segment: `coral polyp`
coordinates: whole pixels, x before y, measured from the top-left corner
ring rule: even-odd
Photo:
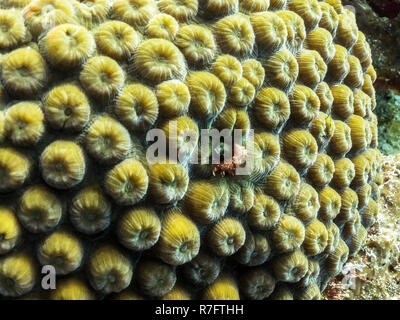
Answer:
[[[215,26],[215,32],[217,41],[223,53],[231,54],[240,57],[251,54],[255,44],[255,34],[251,24],[249,20],[244,17],[240,15],[231,15],[233,16],[228,16],[218,21]]]
[[[37,38],[42,34],[56,26],[63,24],[70,23],[74,24],[77,23],[78,19],[73,6],[72,2],[60,0],[36,0],[34,1],[30,1],[23,9],[23,15],[30,31],[35,38]]]
[[[153,297],[160,297],[170,292],[174,286],[176,282],[177,278],[175,271],[173,267],[161,261],[147,258],[148,259],[141,259],[136,268],[136,272],[137,282],[140,290],[148,296]]]
[[[318,52],[314,50],[302,50],[297,56],[297,60],[299,64],[299,80],[303,83],[312,88],[316,87],[319,83],[323,81],[327,72],[327,67],[324,60]]]
[[[275,88],[271,88],[267,87],[260,90],[258,94],[255,99],[255,104],[254,102],[253,108],[256,120],[260,125],[266,129],[279,129],[289,118],[291,110],[288,97],[281,91]]]
[[[153,91],[152,91],[147,87],[141,84],[131,84],[122,89],[117,98],[114,111],[117,116],[126,127],[130,130],[139,132],[144,131],[152,126],[157,119],[159,111],[157,99]]]
[[[117,121],[107,116],[100,116],[91,124],[85,137],[86,143],[86,148],[89,154],[99,162],[108,163],[114,163],[118,162],[126,157],[132,146],[128,131]]]
[[[265,77],[265,71],[260,62],[254,59],[250,59],[245,61],[242,63],[242,73],[243,77],[247,79],[255,88],[255,89],[259,89],[262,85],[264,81]]]
[[[129,211],[120,218],[117,231],[118,237],[121,243],[126,247],[132,250],[139,251],[151,248],[158,241],[161,229],[161,222],[154,210],[145,207],[132,210]]]
[[[272,12],[265,11],[265,12],[250,15],[250,20],[255,33],[256,42],[260,50],[264,50],[268,52],[273,52],[280,49],[285,44],[288,34],[285,23],[279,16]]]
[[[271,294],[275,287],[275,279],[265,269],[261,268],[252,268],[243,274],[241,279],[240,288],[246,297],[253,300],[261,300],[267,297]]]
[[[118,61],[125,60],[131,57],[139,43],[139,34],[132,27],[125,23],[121,21],[107,21],[102,24],[97,28],[95,32],[94,37],[98,51],[103,54],[112,58]]]
[[[293,50],[293,52],[298,52],[301,48],[307,35],[306,30],[303,19],[299,15],[294,12],[287,10],[280,11],[276,11],[276,13],[285,23],[287,31],[287,35],[286,44],[289,49]]]
[[[0,293],[5,296],[12,297],[17,297],[27,293],[32,290],[34,286],[36,281],[35,271],[35,263],[32,258],[28,255],[23,253],[11,253],[10,255],[3,257],[0,261],[0,275],[1,279],[0,286]]]
[[[55,188],[62,189],[67,189],[76,185],[82,181],[85,175],[86,167],[85,157],[82,148],[75,143],[70,141],[56,141],[46,147],[40,157],[40,164],[43,178],[46,182],[46,183]]]
[[[111,205],[103,193],[99,186],[89,186],[89,187],[82,189],[79,193],[75,195],[71,202],[71,205],[69,209],[69,215],[72,225],[79,231],[86,234],[93,234],[101,232],[109,226],[111,218]]]
[[[23,43],[28,37],[27,29],[26,29],[22,15],[20,12],[13,10],[6,10],[0,9],[0,24],[2,28],[2,32],[0,34],[0,48],[2,49],[9,50]]]
[[[207,287],[202,298],[202,299],[207,300],[239,300],[239,291],[236,283],[233,278],[227,275],[221,275],[214,283]]]
[[[47,237],[40,246],[38,250],[38,259],[42,265],[53,264],[58,274],[67,274],[72,272],[80,266],[83,256],[83,250],[79,241],[74,235],[62,231],[58,231]]]
[[[155,163],[149,167],[149,194],[156,203],[167,204],[172,204],[182,199],[187,191],[189,180],[188,174],[184,167],[180,164],[171,162],[172,163]]]
[[[93,295],[87,285],[79,280],[73,278],[69,278],[69,279],[62,281],[58,287],[51,293],[50,300],[93,300]]]
[[[31,187],[25,191],[20,199],[19,207],[17,213],[19,220],[24,227],[31,232],[35,233],[40,232],[46,232],[57,226],[61,219],[62,215],[62,206],[61,202],[55,194],[46,187],[38,185]]]
[[[190,112],[195,118],[209,120],[213,118],[219,114],[224,106],[226,101],[226,90],[221,80],[209,72],[200,71],[188,74],[186,81],[191,96],[196,97],[196,99],[191,99],[189,110]]]
[[[115,20],[122,21],[130,25],[135,28],[139,29],[145,27],[152,17],[158,13],[158,9],[156,4],[154,0],[114,0],[112,7],[112,15]]]
[[[128,258],[122,254],[119,250],[114,247],[106,245],[104,245],[94,250],[89,258],[88,265],[89,280],[93,288],[106,293],[115,292],[119,292],[129,286],[132,278],[132,265]]]
[[[180,22],[186,22],[191,19],[192,19],[197,15],[198,11],[198,0],[185,0],[181,1],[171,0],[161,0],[158,2],[158,6],[161,12],[165,13],[170,15]]]
[[[195,224],[183,214],[177,210],[172,209],[163,217],[161,229],[160,238],[157,244],[156,250],[160,258],[165,262],[172,265],[182,265],[192,260],[199,253],[200,245],[200,234]]]
[[[3,238],[0,243],[0,254],[4,254],[12,250],[15,246],[20,238],[21,230],[20,226],[16,217],[14,213],[8,209],[4,208],[0,208],[0,216],[1,226],[0,231],[2,235],[3,233]]]
[[[209,29],[201,26],[195,25],[188,25],[180,28],[177,34],[175,43],[184,55],[187,62],[190,66],[207,65],[214,60],[216,53],[216,49],[217,49],[213,34]]]
[[[309,33],[307,36],[307,41],[306,45],[309,49],[317,51],[323,59],[325,63],[329,63],[333,58],[335,54],[335,49],[333,40],[332,36],[330,32],[324,28],[317,28]]]
[[[28,47],[26,48],[19,48],[8,53],[2,60],[2,81],[4,86],[8,93],[12,96],[21,98],[24,97],[29,99],[35,97],[46,84],[48,80],[47,69],[47,64],[43,57],[33,48]]]
[[[70,83],[72,84],[65,84],[58,86],[56,86],[45,95],[43,99],[43,106],[45,118],[48,123],[52,128],[61,130],[78,132],[82,130],[88,122],[91,113],[91,109],[89,101],[86,95],[78,85]]]
[[[298,63],[296,59],[290,51],[286,49],[282,49],[267,60],[264,66],[266,73],[266,80],[273,86],[283,90],[289,90],[294,83],[297,79],[299,74],[299,67]]]
[[[160,14],[152,18],[146,28],[146,33],[152,38],[162,38],[170,41],[174,39],[179,29],[179,25],[175,18],[167,14]]]
[[[222,299],[320,299],[331,278],[338,275],[349,257],[359,255],[374,224],[381,219],[379,208],[382,158],[378,148],[378,117],[373,113],[376,106],[376,86],[384,83],[372,65],[372,50],[367,35],[358,30],[355,14],[337,0],[0,0],[0,299],[25,298],[61,300]],[[50,265],[55,269],[56,290],[43,290],[41,268]]]
[[[274,247],[277,252],[287,252],[291,251],[300,247],[304,240],[305,236],[305,229],[301,221],[295,217],[288,215],[284,215],[280,220],[276,228],[273,230],[272,237],[274,243]]]
[[[266,230],[270,229],[275,226],[281,217],[281,210],[278,203],[271,197],[262,193],[255,195],[254,203],[248,214],[248,221],[250,226],[257,230]]]
[[[64,24],[54,28],[48,32],[44,38],[40,41],[40,45],[42,53],[55,68],[72,68],[81,66],[91,55],[95,48],[95,43],[92,35],[83,27],[72,24]]]
[[[212,72],[223,82],[226,87],[230,87],[235,84],[241,79],[242,75],[242,66],[239,61],[239,60],[234,57],[230,55],[222,55],[217,58],[212,67]]]
[[[84,66],[79,76],[80,82],[89,95],[102,102],[109,102],[113,98],[122,87],[125,79],[125,75],[122,69],[116,61],[106,56],[95,56],[88,60]]]
[[[6,134],[13,144],[19,146],[34,144],[38,142],[44,132],[44,118],[42,110],[37,104],[31,103],[22,103],[24,102],[13,105],[6,112],[4,127]]]
[[[13,148],[0,148],[0,173],[1,171],[0,179],[1,183],[0,190],[3,192],[12,191],[23,185],[25,181],[29,176],[32,165],[31,161],[23,154],[22,154]]]
[[[133,158],[131,158],[119,163],[107,173],[105,180],[105,190],[119,205],[132,205],[137,203],[144,197],[147,192],[148,186],[148,176],[145,169],[141,163],[141,162]]]

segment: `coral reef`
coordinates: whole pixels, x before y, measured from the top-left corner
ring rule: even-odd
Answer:
[[[400,275],[399,252],[400,240],[398,229],[400,215],[399,206],[400,169],[399,165],[400,157],[399,155],[384,157],[382,167],[383,183],[380,188],[381,198],[377,205],[371,197],[369,203],[367,213],[363,215],[362,224],[368,226],[374,224],[369,230],[364,248],[360,250],[358,255],[350,258],[343,268],[341,273],[329,283],[326,289],[323,293],[323,299],[336,300],[350,299],[365,300],[400,300]]]
[[[1,2],[0,17],[0,289],[1,298],[79,299],[319,299],[331,278],[339,275],[348,258],[358,255],[378,215],[379,187],[382,183],[380,153],[377,149],[377,119],[373,112],[376,106],[374,83],[376,78],[367,37],[358,29],[355,15],[338,1],[296,0],[280,1],[222,0],[97,0],[89,4],[76,0],[33,0],[17,6],[11,1]],[[242,131],[242,139],[230,145],[226,138],[216,146],[207,144],[198,152],[203,132],[225,129],[231,139],[236,128]],[[154,147],[147,136],[154,127],[166,135],[167,153],[158,155],[161,162],[152,162],[147,152]],[[43,265],[54,265],[59,284],[54,291],[41,290],[40,270]],[[243,169],[252,159],[255,164],[246,175],[236,174],[236,169]],[[247,149],[247,143],[254,134],[254,150]]]
[[[379,120],[379,124],[378,128],[380,144],[380,149],[383,153],[388,155],[392,155],[396,154],[400,152],[400,143],[399,139],[400,121],[400,93],[395,90],[389,89],[384,89],[377,92],[377,101],[378,103],[376,113]]]
[[[349,5],[354,7],[360,29],[366,34],[366,39],[370,45],[375,68],[377,69],[381,79],[395,84],[399,79],[400,73],[400,56],[398,50],[398,44],[390,40],[397,37],[400,31],[399,27],[400,23],[400,3],[396,0],[386,0],[382,1],[378,0],[344,0],[343,4]]]
[[[360,28],[366,36],[366,40],[371,48],[372,56],[376,72],[372,71],[371,76],[377,77],[377,81],[375,85],[377,91],[376,98],[377,107],[376,112],[379,123],[379,148],[385,155],[393,155],[400,152],[397,130],[399,121],[400,93],[400,58],[398,41],[392,41],[400,36],[400,2],[397,0],[344,0],[343,4],[351,6],[352,10],[354,9],[357,16],[357,20]]]

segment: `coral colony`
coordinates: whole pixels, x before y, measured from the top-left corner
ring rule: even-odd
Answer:
[[[318,299],[332,277],[340,273],[349,256],[358,254],[378,213],[381,155],[377,149],[377,121],[373,111],[376,105],[373,83],[376,79],[369,46],[363,33],[358,30],[354,13],[343,7],[339,0],[2,0],[0,14],[0,296],[7,298],[60,299]],[[56,290],[44,290],[41,284],[42,266],[53,266],[56,273]],[[214,130],[228,132],[219,143],[200,144],[202,132]],[[150,133],[155,128],[165,136],[165,154],[158,154]],[[249,159],[254,160],[249,173],[239,175],[237,170],[247,166]],[[160,161],[149,161],[148,156],[151,147]],[[238,129],[242,139],[230,139]],[[252,140],[253,148],[247,148],[245,143]]]

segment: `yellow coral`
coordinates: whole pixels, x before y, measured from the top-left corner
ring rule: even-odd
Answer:
[[[140,44],[136,51],[134,59],[134,69],[145,79],[154,83],[159,83],[163,81],[174,79],[178,79],[182,80],[186,76],[185,60],[183,55],[175,45],[169,41],[164,39],[151,39],[153,40],[148,40]]]
[[[43,101],[45,118],[52,127],[56,129],[61,129],[75,131],[81,131],[88,121],[91,113],[91,108],[87,97],[80,87],[74,84],[66,84],[64,85],[57,86],[48,92]]]
[[[23,42],[27,37],[27,32],[22,14],[17,11],[13,10],[6,10],[0,9],[0,24],[1,28],[0,37],[0,48],[4,50],[9,50],[14,48],[18,45],[23,43]]]
[[[372,52],[366,35],[358,29],[355,15],[338,0],[0,0],[0,199],[0,295],[5,298],[69,300],[113,299],[122,300],[160,299],[172,300],[205,299],[319,299],[330,279],[340,273],[349,256],[355,256],[364,244],[370,227],[378,220],[380,187],[383,183],[382,157],[378,150],[378,120],[375,114],[377,73],[372,64]],[[50,264],[57,269],[57,289],[47,292],[40,289],[40,266]]]
[[[40,162],[43,179],[50,185],[59,189],[66,189],[74,186],[81,182],[84,177],[86,170],[86,164],[83,150],[74,142],[58,140],[48,145],[41,155],[40,158]]]
[[[41,55],[35,50],[29,47],[25,48],[20,48],[10,52],[2,60],[2,75],[3,83],[7,91],[13,96],[29,98],[34,96],[46,85],[48,80],[47,75],[47,66],[45,61]]]
[[[120,20],[130,25],[135,28],[140,28],[145,26],[154,15],[158,13],[157,3],[153,0],[115,0],[112,7],[113,16],[118,20]]]
[[[138,45],[140,40],[138,33],[131,27],[127,24],[123,22],[119,21],[107,21],[100,25],[96,30],[94,37],[96,44],[97,48],[101,53],[114,59],[119,61],[120,60],[129,59]]]
[[[157,251],[161,259],[165,262],[174,265],[181,265],[190,261],[198,254],[200,247],[200,234],[195,224],[183,214],[177,210],[171,209],[163,218],[160,236],[157,246]]]
[[[36,103],[21,102],[12,106],[7,110],[5,118],[5,125],[4,127],[6,134],[14,145],[19,146],[25,146],[34,144],[38,142],[44,132],[44,116],[40,107]]]
[[[255,35],[252,27],[250,23],[246,18],[239,15],[233,15],[224,18],[218,21],[215,26],[215,31],[218,43],[221,49],[224,53],[230,54],[241,57],[251,53],[252,50],[255,43]]]
[[[23,154],[11,148],[0,148],[0,192],[14,190],[23,185],[25,181],[28,177],[32,165],[29,159]]]
[[[122,89],[119,95],[118,95],[114,110],[117,116],[125,126],[127,126],[130,130],[139,132],[146,130],[152,126],[157,119],[159,110],[158,109],[158,104],[156,96],[151,89],[141,84],[131,84]]]
[[[122,69],[116,61],[106,56],[95,56],[87,61],[80,74],[79,79],[86,91],[96,99],[107,102],[115,96],[124,83],[125,79],[125,75]]]
[[[14,248],[20,238],[21,233],[21,229],[15,215],[10,209],[4,207],[0,209],[0,233],[2,236],[0,242],[0,254],[4,254],[8,252]]]
[[[19,219],[26,229],[34,233],[43,232],[47,232],[57,226],[61,219],[62,215],[62,205],[60,199],[46,187],[39,185],[33,186],[26,190],[22,195],[17,213]]]
[[[181,28],[177,33],[175,43],[185,56],[187,63],[191,66],[207,65],[213,61],[215,56],[217,47],[213,35],[209,29],[205,27],[197,25],[186,25]]]
[[[118,203],[122,205],[132,205],[140,201],[146,194],[148,187],[148,176],[142,164],[138,161],[134,159],[127,159],[117,165],[110,171],[108,173],[105,180],[105,188],[107,193]]]
[[[44,38],[40,43],[42,52],[54,67],[64,69],[77,67],[81,66],[83,62],[91,56],[95,48],[95,42],[92,35],[83,27],[72,24],[64,24],[54,28],[48,32]]]

